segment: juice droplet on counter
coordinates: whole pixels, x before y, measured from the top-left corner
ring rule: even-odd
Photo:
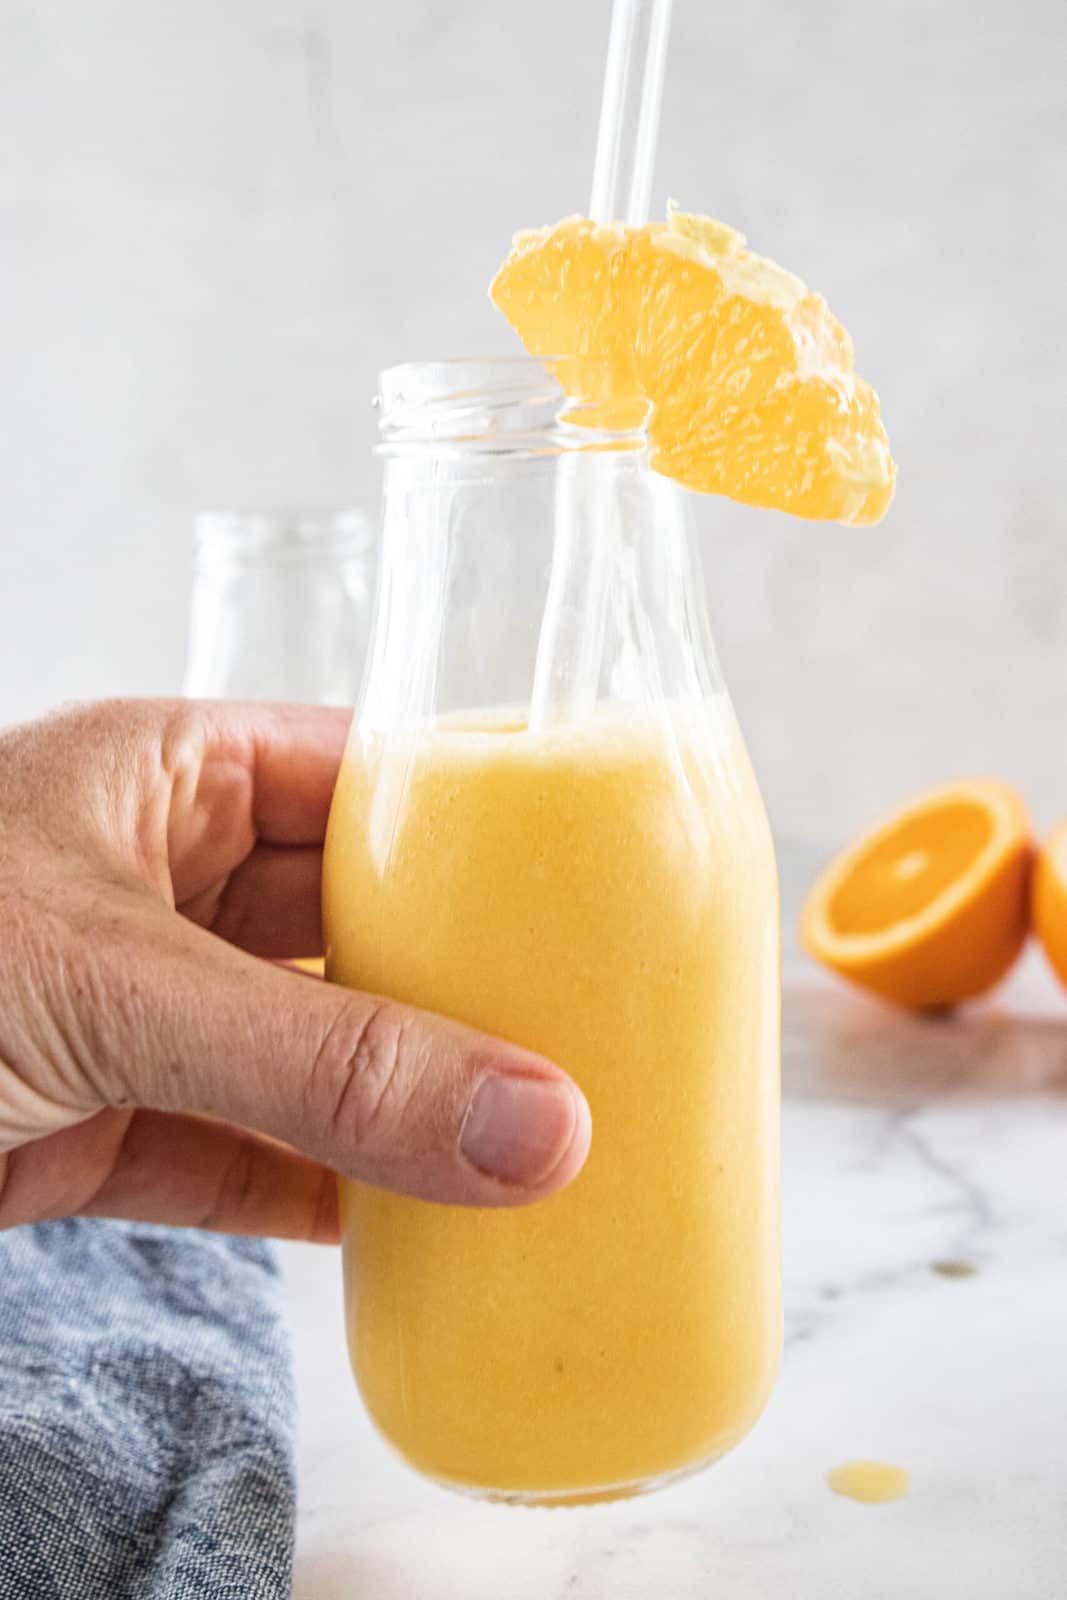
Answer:
[[[827,1473],[827,1483],[835,1493],[865,1503],[884,1503],[902,1498],[908,1491],[910,1475],[907,1469],[875,1461],[855,1460],[841,1465]]]
[[[970,1277],[976,1275],[978,1270],[974,1263],[964,1260],[947,1259],[932,1262],[932,1270],[943,1277],[957,1279]]]

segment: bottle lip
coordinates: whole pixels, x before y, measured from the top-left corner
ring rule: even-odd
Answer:
[[[458,455],[539,455],[567,450],[644,449],[648,404],[642,399],[618,400],[618,378],[611,362],[598,357],[522,356],[462,357],[394,365],[380,373],[376,405],[379,413],[380,455],[426,447]]]
[[[370,520],[357,508],[323,511],[300,509],[261,510],[261,509],[203,510],[194,519],[193,535],[195,564],[199,570],[227,566],[310,564],[328,559],[333,561],[365,556],[373,544]]]

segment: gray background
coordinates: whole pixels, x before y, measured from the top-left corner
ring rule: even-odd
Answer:
[[[0,723],[72,696],[175,691],[181,679],[188,602],[190,518],[204,505],[376,502],[369,399],[378,367],[399,359],[509,349],[511,340],[483,293],[513,229],[586,207],[609,0],[365,0],[0,0],[0,485]],[[895,510],[875,532],[804,525],[710,501],[698,506],[719,647],[778,831],[829,844],[930,780],[985,769],[1020,782],[1043,823],[1066,811],[1067,609],[1064,262],[1067,258],[1067,13],[1059,0],[748,0],[744,6],[677,0],[655,195],[723,216],[823,292],[854,334],[861,369],[879,389],[902,475]]]

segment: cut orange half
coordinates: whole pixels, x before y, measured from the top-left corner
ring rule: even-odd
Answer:
[[[1067,819],[1055,828],[1038,853],[1034,869],[1031,904],[1031,919],[1033,928],[1053,969],[1063,984],[1067,987]]]
[[[634,400],[651,405],[648,427],[651,467],[690,488],[801,516],[859,524],[879,521],[894,495],[895,470],[875,393],[855,370],[851,339],[823,301],[792,273],[747,249],[743,236],[720,222],[671,208],[666,222],[641,227],[599,226],[579,216],[517,236],[489,291],[532,355],[589,359],[602,364],[619,416],[632,415]]]
[[[935,788],[882,825],[833,862],[812,888],[802,913],[801,940],[808,953],[844,977],[895,1003],[915,1009],[946,1008],[985,992],[1003,977],[1023,949],[1029,925],[1028,891],[1032,853],[1030,826],[1024,802],[1007,784],[978,779]]]

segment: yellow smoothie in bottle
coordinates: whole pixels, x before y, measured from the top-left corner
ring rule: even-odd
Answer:
[[[574,1076],[591,1104],[594,1138],[586,1167],[569,1188],[534,1207],[488,1211],[435,1204],[345,1181],[341,1191],[350,1359],[376,1425],[412,1465],[442,1481],[518,1498],[580,1499],[629,1492],[722,1455],[755,1423],[777,1370],[781,1325],[778,1229],[778,904],[773,854],[761,800],[726,699],[682,711],[601,710],[579,723],[536,734],[492,713],[384,738],[354,733],[338,784],[329,825],[323,878],[328,977],[441,1012],[544,1053]]]

